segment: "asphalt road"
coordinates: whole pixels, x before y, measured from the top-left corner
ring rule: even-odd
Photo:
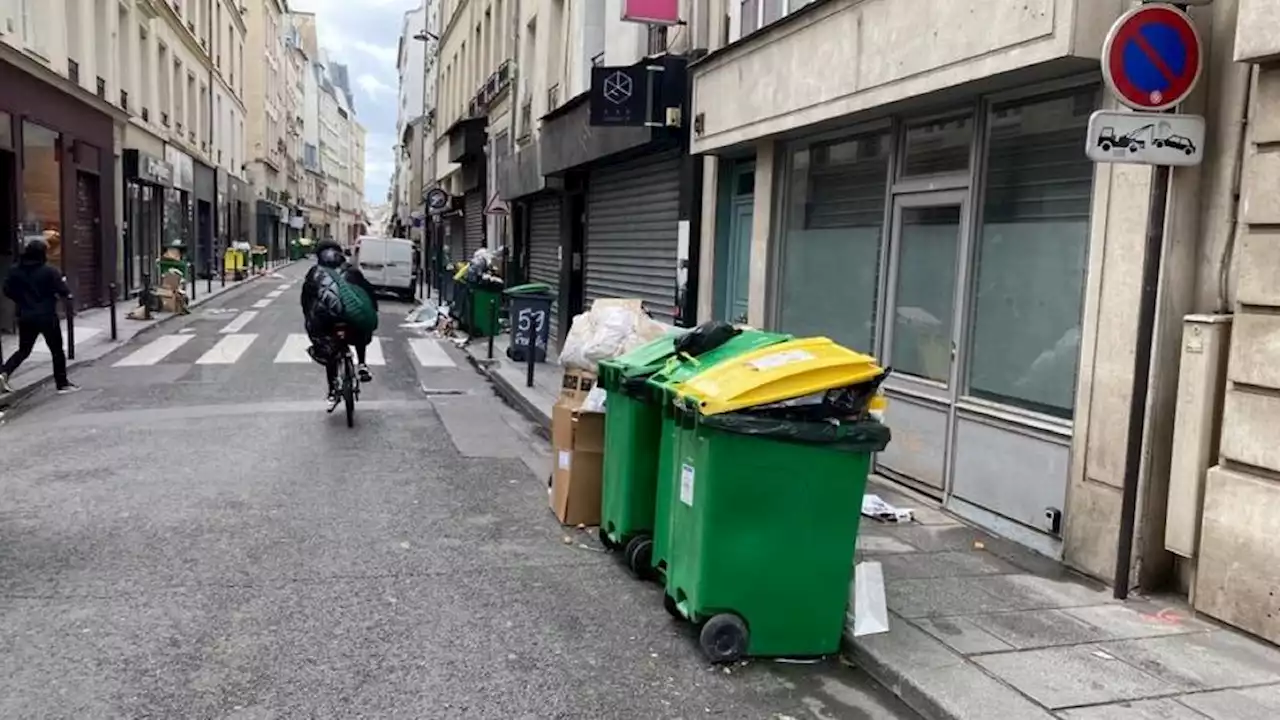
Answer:
[[[561,530],[546,507],[547,450],[528,425],[499,401],[458,352],[399,326],[408,307],[385,300],[372,384],[365,386],[354,429],[324,410],[323,370],[301,357],[299,291],[304,266],[294,266],[213,300],[190,316],[160,325],[73,376],[85,391],[65,398],[44,390],[24,400],[0,425],[0,718],[638,718],[755,718],[870,719],[914,717],[863,676],[835,661],[814,666],[761,661],[725,670],[704,663],[691,631],[667,618],[658,591],[633,580],[584,533]]]

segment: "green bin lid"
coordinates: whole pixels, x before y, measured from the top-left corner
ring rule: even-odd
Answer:
[[[794,336],[751,329],[746,329],[722,345],[696,358],[685,356],[674,357],[660,370],[654,373],[650,379],[650,384],[662,387],[671,386],[686,382],[698,374],[734,357],[765,347],[792,340]]]
[[[509,296],[529,295],[553,294],[553,289],[549,284],[538,282],[533,282],[520,285],[506,289],[505,294]]]
[[[625,380],[647,376],[663,368],[675,354],[675,335],[668,335],[652,341],[618,357],[600,361],[600,370],[599,374],[602,384],[613,385],[615,380],[619,384]]]

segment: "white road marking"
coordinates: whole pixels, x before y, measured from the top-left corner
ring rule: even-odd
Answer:
[[[283,284],[278,286],[277,290],[282,291],[290,289],[292,285],[292,283],[287,283],[289,284]]]
[[[75,331],[75,339],[78,346],[83,346],[88,339],[100,334],[104,331],[102,330],[90,327],[77,327]],[[32,354],[38,354],[47,355],[51,354],[42,336],[36,342],[32,349]],[[63,336],[64,336],[63,348],[65,353],[67,347],[67,343],[65,337],[65,323],[64,326]]]
[[[312,343],[306,334],[289,334],[284,344],[274,359],[275,364],[291,364],[312,363],[311,359],[306,351]]]
[[[279,297],[283,294],[284,290],[275,290],[267,293],[266,298],[273,299]]]
[[[115,363],[113,367],[127,367],[148,366],[157,364],[170,354],[192,339],[195,335],[167,335],[156,339]]]
[[[366,361],[369,366],[385,366],[386,362],[381,342],[381,338],[373,337],[366,351]]]
[[[429,338],[415,338],[408,340],[411,348],[420,365],[430,368],[453,368],[457,366],[436,340]]]
[[[253,308],[260,309],[265,308],[271,304],[273,298],[265,298],[255,302],[252,306]]]
[[[234,319],[219,331],[222,334],[227,334],[238,333],[259,314],[255,311],[246,311],[241,313]]]
[[[221,365],[234,364],[251,346],[258,336],[254,334],[228,334],[196,361],[196,365]]]

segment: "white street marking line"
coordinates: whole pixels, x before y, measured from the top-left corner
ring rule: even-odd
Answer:
[[[271,298],[265,298],[255,302],[251,307],[259,309],[265,308],[270,305],[273,299]]]
[[[411,348],[420,365],[424,367],[453,368],[457,366],[436,340],[429,338],[416,338],[409,340]]]
[[[103,330],[90,327],[78,327],[75,331],[77,346],[83,346],[89,338],[99,335]],[[32,349],[32,354],[38,354],[47,355],[51,354],[43,337],[39,337]],[[65,338],[65,332],[63,332],[64,339],[63,348],[65,353],[67,345]]]
[[[258,336],[254,334],[228,334],[196,361],[196,365],[217,365],[234,364],[252,344]]]
[[[385,366],[386,362],[381,342],[381,338],[373,337],[366,351],[366,361],[369,366]]]
[[[313,362],[306,351],[312,343],[306,334],[289,334],[284,344],[274,359],[275,364],[298,364]]]
[[[282,291],[287,290],[291,288],[292,283],[288,283],[286,284],[282,284],[278,286],[277,290]]]
[[[131,367],[155,365],[194,337],[194,335],[168,335],[156,339],[115,363],[113,367]]]
[[[281,296],[283,292],[282,290],[275,290],[267,293],[266,298],[274,299]]]
[[[241,313],[233,320],[219,331],[222,334],[227,334],[238,333],[259,314],[255,311],[246,311]]]

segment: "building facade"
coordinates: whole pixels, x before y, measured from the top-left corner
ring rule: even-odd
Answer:
[[[404,13],[398,47],[399,99],[396,130],[397,144],[395,148],[396,165],[391,184],[396,210],[393,233],[400,236],[411,237],[420,242],[425,238],[426,227],[422,193],[436,182],[430,160],[434,141],[431,128],[435,103],[435,53],[438,34],[439,2],[432,0]]]
[[[286,194],[288,188],[289,126],[286,116],[288,81],[285,22],[286,5],[280,0],[248,0],[244,17],[247,26],[246,45],[251,64],[262,69],[246,77],[245,101],[247,110],[247,172],[254,189],[253,242],[268,249],[269,258],[285,257],[290,214]]]

